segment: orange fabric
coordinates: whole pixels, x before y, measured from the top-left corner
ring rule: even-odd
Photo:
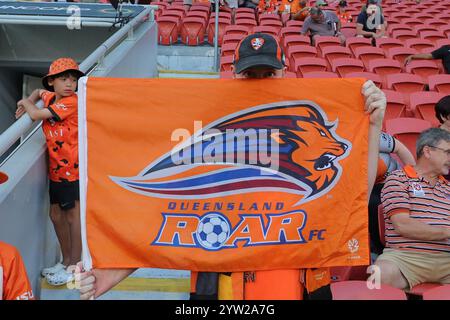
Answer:
[[[287,270],[280,270],[258,271],[254,272],[254,279],[247,279],[244,285],[244,294],[245,300],[303,300],[303,286],[300,278],[301,270]]]
[[[381,183],[383,180],[384,182],[385,175],[388,169],[384,161],[380,158],[379,157],[377,164],[377,170],[376,183]]]
[[[83,95],[79,111],[83,119],[86,108],[86,136],[80,143],[80,150],[86,150],[87,173],[86,214],[87,241],[94,268],[127,268],[150,267],[216,272],[310,268],[321,266],[367,265],[369,261],[367,202],[367,160],[368,116],[364,114],[361,90],[364,79],[306,79],[222,80],[196,79],[137,79],[89,78],[86,87],[80,88]],[[198,120],[205,126],[227,128],[255,122],[264,127],[264,118],[279,124],[281,131],[270,134],[269,141],[280,143],[280,170],[286,171],[285,178],[274,178],[274,172],[260,177],[260,167],[240,184],[238,170],[245,167],[228,163],[188,165],[179,166],[172,163],[172,149],[184,139],[189,145],[192,132],[202,133]],[[218,250],[208,248],[199,229],[214,219],[224,222],[219,229],[229,231]],[[221,180],[207,181],[198,187],[171,187],[181,182],[185,184],[193,177],[199,180],[222,171],[235,173],[238,181],[230,183],[233,189],[220,189],[230,186]],[[307,189],[307,184],[316,191],[312,196]],[[282,156],[281,151],[288,152],[290,156]],[[331,158],[334,167],[327,167]],[[239,120],[231,120],[234,113]],[[286,180],[295,182],[283,184]]]
[[[337,11],[336,9],[336,14],[338,17],[341,23],[347,23],[352,22],[352,15],[348,12],[340,13],[339,8]]]
[[[282,0],[281,4],[279,8],[279,12],[282,13],[285,11],[286,7],[286,5],[290,6],[290,10],[289,13],[292,14],[296,14],[302,7],[299,0],[295,0],[291,1],[287,0]]]
[[[230,274],[232,275],[219,274],[219,278],[218,297],[219,300],[244,300],[244,272],[234,272]]]
[[[56,60],[50,65],[49,72],[46,76],[46,77],[54,75],[70,70],[79,70],[79,66],[78,65],[73,59],[69,58],[60,58]]]
[[[2,282],[3,284],[1,289],[2,293],[0,297],[3,300],[34,300],[34,296],[21,256],[15,247],[0,241],[0,276],[2,276]]]
[[[416,172],[414,167],[410,165],[405,165],[403,168],[403,170],[408,177],[413,178],[419,178],[417,172]],[[444,176],[440,175],[439,178],[442,182],[446,182],[447,181]]]
[[[196,291],[196,286],[198,275],[198,273],[194,271],[191,271],[191,288],[190,292],[193,293],[197,292]]]
[[[41,97],[44,102],[44,106],[50,110],[54,117],[48,119],[43,121],[42,129],[46,138],[48,153],[49,151],[49,179],[56,182],[65,181],[75,181],[79,179],[78,158],[78,99],[76,94],[63,98],[58,101],[54,102],[55,93],[44,91]]]
[[[277,8],[278,2],[275,0],[260,0],[258,6],[258,11],[261,13],[275,13],[277,12]]]
[[[331,277],[330,268],[318,268],[316,269],[307,269],[305,273],[304,274],[305,277],[304,284],[308,293],[310,293],[322,287],[330,284],[331,282]]]

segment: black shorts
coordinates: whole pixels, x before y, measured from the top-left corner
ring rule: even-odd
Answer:
[[[75,201],[79,201],[79,181],[69,182],[55,182],[50,180],[49,190],[50,200],[50,204],[58,204],[62,210],[67,210],[71,209],[75,207]]]

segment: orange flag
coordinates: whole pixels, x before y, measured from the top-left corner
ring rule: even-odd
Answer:
[[[128,268],[149,267],[222,272],[356,265],[369,264],[367,201],[368,116],[363,112],[362,79],[266,79],[262,80],[142,79],[83,78],[80,84],[79,105],[81,212],[83,228],[83,249],[85,266],[99,268]]]

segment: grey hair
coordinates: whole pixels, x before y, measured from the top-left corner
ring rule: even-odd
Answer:
[[[417,140],[416,145],[416,152],[417,158],[420,158],[423,154],[423,148],[426,146],[430,146],[432,147],[437,145],[441,141],[450,142],[450,132],[447,131],[439,128],[431,128],[422,132]]]

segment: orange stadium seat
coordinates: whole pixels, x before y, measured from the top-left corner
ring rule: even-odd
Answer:
[[[421,132],[432,127],[431,123],[425,120],[413,118],[398,118],[386,120],[386,132],[392,135],[399,140],[409,149],[412,154],[416,157],[416,141],[418,137]]]
[[[185,17],[182,22],[181,29],[181,42],[187,45],[194,46],[201,44],[203,44],[205,36],[205,28],[206,30],[205,21],[203,18],[193,17]]]
[[[435,288],[428,290],[423,293],[423,300],[450,300],[450,286],[448,283],[447,285],[439,286]]]
[[[450,74],[440,74],[438,75],[433,75],[428,77],[428,83],[430,92],[431,91],[436,91],[440,93],[449,94],[450,94]]]
[[[374,59],[369,61],[369,65],[368,70],[369,72],[373,72],[381,76],[383,81],[383,85],[384,87],[386,83],[385,80],[386,76],[390,74],[394,74],[402,72],[402,64],[398,61],[391,59]]]
[[[387,31],[390,35],[391,34],[395,31],[401,30],[412,31],[413,29],[410,25],[402,23],[392,23],[388,25]]]
[[[397,39],[391,38],[379,38],[375,40],[376,44],[377,47],[382,49],[385,53],[386,56],[386,54],[388,49],[394,48],[397,47],[404,47],[404,43],[401,41]]]
[[[363,72],[364,70],[364,65],[362,61],[354,58],[339,58],[332,61],[331,60],[331,65],[332,71],[337,73],[340,77],[344,77],[346,73],[359,72]]]
[[[415,117],[421,119],[429,121],[433,127],[436,127],[440,124],[436,117],[434,108],[436,103],[446,95],[435,92],[413,92],[410,96],[410,103],[409,103],[411,111],[414,113]]]
[[[230,24],[231,22],[231,13],[227,12],[219,12],[219,21],[220,19],[223,20],[229,20]],[[216,13],[214,12],[212,12],[210,16],[210,21],[215,19]]]
[[[308,72],[325,71],[327,70],[327,64],[325,59],[321,58],[303,58],[295,60],[294,61],[294,65],[293,63],[294,69],[292,69],[296,72],[298,77],[302,77],[302,75]]]
[[[397,48],[392,48],[387,50],[387,57],[398,61],[402,64],[404,64],[405,58],[410,55],[416,54],[419,52],[418,51],[412,48],[402,47],[395,47]]]
[[[158,43],[164,45],[170,45],[178,41],[178,26],[179,18],[171,16],[160,16],[158,19]]]
[[[256,21],[255,17],[255,13],[253,12],[254,13],[244,12],[236,12],[236,14],[235,18],[238,19],[255,19]]]
[[[422,25],[418,25],[413,28],[413,31],[417,33],[418,34],[420,34],[420,32],[429,31],[437,31],[437,27],[436,26],[432,26],[424,24],[420,24]]]
[[[209,16],[210,10],[210,5],[208,4],[197,3],[193,3],[190,9],[189,8],[189,12],[198,11],[202,11],[208,13]]]
[[[336,73],[332,72],[324,71],[321,71],[317,72],[308,72],[304,74],[303,73],[303,78],[339,78],[339,77]]]
[[[302,27],[304,22],[302,21],[294,20],[290,20],[286,22],[286,27],[297,27],[301,28]],[[300,28],[299,31],[300,33]]]
[[[445,26],[448,25],[448,22],[445,21],[438,18],[433,18],[431,19],[427,19],[423,22],[426,26],[427,25],[431,27],[438,28],[441,26]]]
[[[314,41],[316,42],[314,44],[318,49],[320,52],[324,47],[329,46],[333,46],[340,45],[340,41],[337,37],[327,36],[317,36]]]
[[[207,12],[196,10],[192,11],[188,11],[185,17],[194,17],[203,19],[206,26],[206,22],[208,21],[209,14]]]
[[[431,41],[435,43],[438,40],[442,39],[446,39],[446,38],[445,34],[439,31],[422,31],[420,32],[420,36],[422,39],[426,39]]]
[[[382,86],[382,80],[380,76],[374,73],[370,72],[352,72],[350,73],[346,73],[344,76],[344,78],[364,78],[368,80],[372,80],[375,84],[377,87],[381,88]]]
[[[410,14],[406,13],[399,11],[401,12],[395,12],[389,15],[390,18],[393,19],[398,20],[396,21],[401,21],[401,20],[406,18],[410,18],[411,16]],[[399,8],[398,6],[397,4],[397,8]]]
[[[317,49],[314,47],[307,45],[296,45],[294,46],[290,46],[289,49],[289,59],[292,67],[293,65],[294,67],[294,61],[303,58],[317,57]]]
[[[239,13],[245,13],[243,12],[249,13],[253,13],[251,14],[255,15],[255,10],[251,8],[237,8],[236,10],[236,14]]]
[[[406,19],[402,19],[402,23],[407,25],[411,27],[412,28],[418,25],[421,25],[422,23],[422,21],[416,18],[408,18]]]
[[[260,26],[268,26],[277,28],[277,33],[278,35],[280,31],[283,26],[283,23],[279,20],[265,19],[260,21]]]
[[[417,13],[412,16],[413,17],[418,19],[422,21],[422,23],[427,19],[435,18],[434,17],[434,16],[428,13],[422,12],[418,13]]]
[[[222,57],[229,56],[229,55],[234,56],[236,47],[237,47],[237,43],[228,43],[226,44],[222,44],[221,49],[221,55]]]
[[[429,76],[439,74],[440,69],[439,68],[437,64],[433,61],[427,60],[414,60],[412,61],[406,65],[405,70],[408,73],[415,74],[421,76],[424,81],[427,82]]]
[[[405,40],[409,39],[413,39],[417,37],[417,35],[414,31],[402,30],[396,30],[392,32],[392,37],[399,40],[404,42]]]
[[[229,19],[227,18],[221,18],[219,15],[218,22],[218,41],[219,47],[222,43],[222,42],[226,27],[230,25],[231,23]],[[212,45],[214,45],[215,30],[215,20],[211,17],[208,24],[208,43]]]
[[[258,25],[255,19],[236,19],[236,20],[235,24],[240,26],[244,26],[248,27],[250,31],[248,32],[252,32],[253,28]]]
[[[394,90],[403,94],[404,94],[406,101],[410,101],[407,99],[412,92],[421,91],[425,90],[425,83],[421,76],[411,74],[401,73],[396,74],[391,74],[386,76],[386,84],[388,89]]]
[[[281,38],[284,38],[288,36],[299,35],[300,35],[298,27],[284,27],[280,30],[280,34]]]
[[[331,283],[331,289],[333,300],[407,300],[406,294],[402,290],[386,285],[381,285],[381,289],[368,289],[366,281],[342,281],[340,282],[335,282]]]
[[[450,22],[448,25],[440,26],[437,30],[444,34],[446,35],[446,36],[449,40],[450,42]],[[440,41],[442,40],[438,40],[437,42],[436,40],[436,45],[439,46],[437,43],[439,41]]]
[[[383,50],[380,48],[370,46],[366,46],[364,47],[359,47],[355,49],[354,54],[355,58],[360,59],[363,63],[366,69],[367,67],[368,69],[369,61],[376,59],[381,59],[385,58],[385,54]]]
[[[263,13],[258,15],[258,21],[260,22],[264,20],[274,20],[281,21],[281,19],[279,15],[278,14],[268,13]]]

